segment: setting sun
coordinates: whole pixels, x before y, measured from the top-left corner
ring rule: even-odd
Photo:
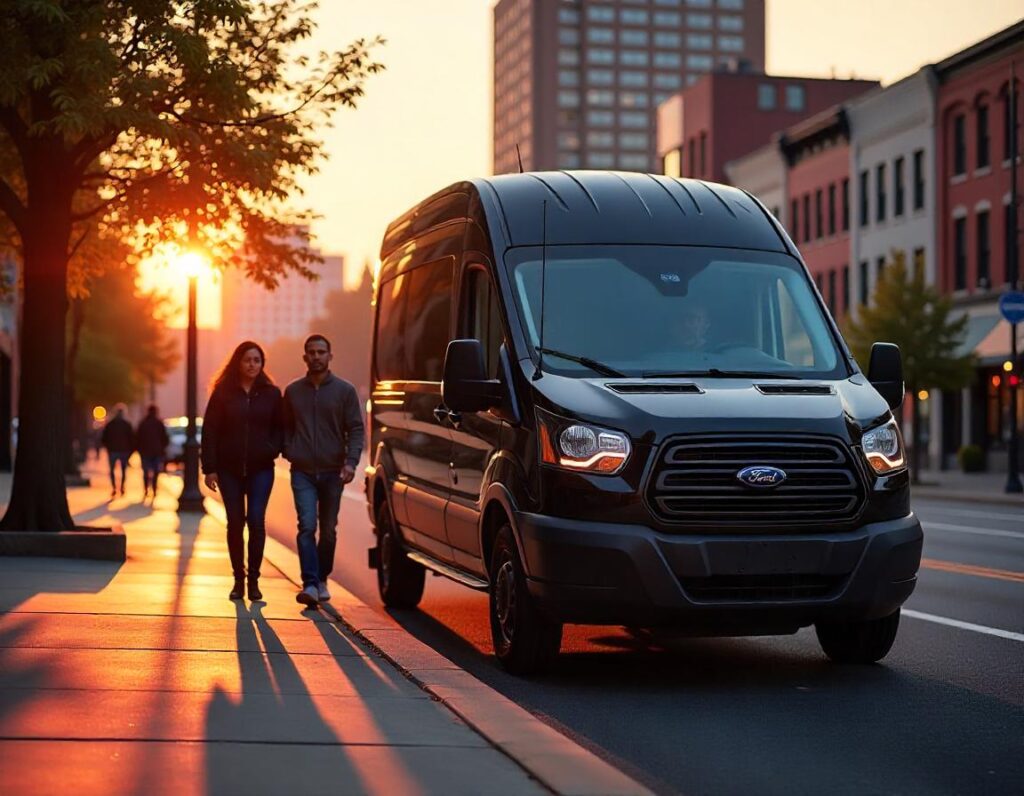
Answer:
[[[139,288],[144,291],[151,291],[167,297],[169,308],[165,321],[170,328],[184,328],[187,322],[188,279],[194,276],[198,279],[198,297],[197,320],[199,328],[219,328],[221,324],[221,279],[218,271],[202,253],[185,249],[174,243],[158,247],[154,254],[139,263]]]

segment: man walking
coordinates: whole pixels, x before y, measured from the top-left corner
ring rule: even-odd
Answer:
[[[125,495],[125,486],[126,470],[129,458],[134,448],[134,433],[131,425],[124,415],[124,404],[118,404],[113,418],[107,422],[102,432],[101,443],[107,450],[111,488],[111,499],[117,496],[118,492],[115,481],[115,467],[119,462],[121,466],[120,495]]]
[[[357,394],[353,385],[331,373],[329,366],[332,358],[331,345],[324,335],[314,334],[305,340],[303,359],[307,367],[307,375],[289,384],[285,391],[283,404],[285,427],[284,455],[291,463],[291,482],[298,520],[297,542],[303,588],[296,596],[298,602],[312,607],[331,598],[325,582],[333,568],[337,520],[344,485],[353,480],[364,443],[364,424]],[[315,537],[319,520],[319,540]]]
[[[163,422],[158,416],[158,411],[156,405],[149,405],[145,419],[140,422],[136,432],[136,445],[140,455],[143,470],[144,486],[144,492],[143,501],[151,494],[155,500],[158,474],[163,470],[165,453],[170,438]]]

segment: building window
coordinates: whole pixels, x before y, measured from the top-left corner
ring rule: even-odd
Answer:
[[[954,290],[966,290],[967,278],[967,252],[966,229],[967,221],[966,217],[956,218],[954,224]]]
[[[664,6],[678,7],[682,5],[682,0],[654,0],[654,4]]]
[[[859,265],[859,297],[861,305],[867,305],[869,300],[869,265],[867,261],[861,261]]]
[[[845,177],[842,181],[841,212],[841,227],[844,232],[849,230],[849,179]]]
[[[567,87],[577,86],[579,82],[579,73],[575,70],[560,70],[558,74],[558,83],[560,86]]]
[[[580,96],[578,92],[572,91],[560,91],[558,94],[558,104],[560,108],[575,108],[580,106]]]
[[[689,28],[708,30],[712,28],[713,24],[713,19],[710,14],[690,13],[687,16],[687,24]]]
[[[964,114],[958,114],[953,121],[953,174],[957,176],[962,175],[966,173],[966,147],[965,126],[966,122]]]
[[[614,63],[615,58],[615,54],[613,50],[598,48],[593,48],[588,50],[587,55],[587,59],[588,63],[602,65],[610,65]]]
[[[660,52],[654,53],[654,66],[658,68],[680,68],[682,63],[681,55],[678,53]]]
[[[587,92],[587,104],[591,106],[602,106],[606,107],[614,105],[614,92],[606,89],[592,89]]]
[[[695,70],[710,71],[713,66],[713,59],[708,55],[688,54],[686,60],[687,69]]]
[[[560,8],[558,16],[559,22],[564,24],[575,25],[580,23],[580,14],[578,9],[570,8]]]
[[[850,305],[850,272],[849,265],[843,265],[842,270],[842,283],[841,287],[842,293],[842,308],[843,312],[848,312]]]
[[[644,108],[648,107],[649,100],[649,96],[646,92],[628,91],[622,91],[619,96],[619,105],[626,108]]]
[[[620,36],[620,42],[626,46],[637,46],[646,47],[648,44],[648,33],[644,30],[623,30]]]
[[[650,118],[647,113],[637,112],[622,112],[619,117],[619,122],[621,127],[630,128],[647,128],[650,122]]]
[[[587,19],[593,22],[614,22],[615,18],[615,13],[613,8],[606,6],[588,6],[587,11]]]
[[[697,8],[712,8],[712,0],[686,0],[687,6]]]
[[[677,12],[666,12],[656,11],[653,18],[655,26],[662,27],[668,27],[677,28],[681,26],[681,15]]]
[[[614,143],[614,135],[610,132],[599,132],[593,131],[588,133],[586,139],[588,148],[593,149],[609,149],[613,147]]]
[[[625,50],[620,52],[620,62],[622,65],[635,67],[640,66],[647,67],[649,60],[649,54],[645,51],[639,51]]]
[[[730,32],[741,32],[743,29],[743,19],[741,16],[727,15],[721,15],[718,19],[718,26],[719,30]]]
[[[836,185],[832,182],[828,187],[828,234],[833,237],[836,233]]]
[[[572,50],[564,49],[559,51],[558,60],[559,65],[566,66],[575,66],[579,64],[580,61],[579,50]]]
[[[913,193],[913,206],[914,210],[924,209],[925,201],[924,155],[924,150],[916,150],[913,155],[913,178],[914,182]]]
[[[667,177],[678,178],[682,176],[682,159],[683,157],[682,148],[677,148],[669,151],[663,156],[662,171]]]
[[[791,200],[790,227],[790,231],[794,242],[798,242],[799,236],[799,201],[795,198]]]
[[[742,52],[744,48],[744,39],[740,36],[718,36],[718,47],[720,51],[733,53],[738,52]],[[802,86],[801,89],[801,105],[798,109],[802,109]]]
[[[654,32],[654,46],[677,49],[682,46],[682,35],[676,32],[660,31]]]
[[[802,201],[803,223],[803,241],[806,242],[810,241],[811,237],[810,210],[810,194],[804,194]]]
[[[886,215],[886,163],[881,163],[876,166],[876,222],[884,222]]]
[[[977,283],[979,287],[987,288],[991,285],[990,260],[989,210],[984,210],[977,213]]]
[[[989,110],[987,105],[979,105],[976,111],[977,159],[977,169],[987,168],[990,164]]]
[[[689,33],[687,36],[687,47],[692,50],[711,50],[713,46],[713,38],[710,34]]]
[[[649,18],[647,11],[632,9],[622,9],[620,12],[620,19],[623,24],[630,25],[647,25]]]
[[[886,258],[883,256],[878,256],[876,262],[876,290],[878,284],[881,280],[885,268],[886,262]]]
[[[699,158],[700,172],[701,176],[707,176],[707,170],[706,152],[707,146],[707,133],[703,130],[700,134],[699,143]]]
[[[678,89],[681,85],[681,77],[677,74],[658,73],[654,75],[653,80],[655,87],[666,89]]]
[[[1011,97],[1008,86],[1003,99],[1003,159],[1008,162],[1011,157],[1011,144],[1017,126],[1011,123]],[[1017,155],[1020,155],[1020,150],[1018,145]],[[1021,98],[1017,97],[1017,106]]]
[[[805,88],[801,85],[787,85],[785,88],[785,101],[786,109],[792,111],[803,111],[806,105],[805,94]]]
[[[594,44],[609,44],[613,43],[615,39],[615,35],[613,29],[594,27],[587,30],[587,42]]]
[[[559,169],[578,169],[581,165],[581,160],[578,153],[564,153],[559,153],[557,161]]]
[[[568,28],[560,28],[559,30],[558,37],[559,43],[563,45],[574,45],[579,44],[580,39],[579,30]]]
[[[823,192],[820,188],[815,190],[815,237],[820,240],[824,236],[823,221]]]
[[[590,69],[587,73],[587,80],[588,84],[598,86],[609,86],[613,84],[614,80],[614,71],[605,69]]]
[[[610,111],[589,111],[587,115],[587,122],[589,126],[598,127],[609,127],[613,125],[614,121],[614,114]]]
[[[859,176],[859,223],[861,227],[866,227],[869,222],[869,172],[866,170],[862,170]]]
[[[725,10],[742,10],[744,6],[744,0],[718,0],[718,8]]]
[[[573,151],[580,149],[580,138],[578,132],[569,131],[558,133],[558,145],[559,149]]]
[[[619,156],[619,167],[626,170],[648,171],[650,168],[650,163],[649,159],[646,155],[633,153],[624,153]]]
[[[776,108],[777,94],[776,87],[772,84],[760,84],[758,87],[758,110],[773,110]]]
[[[619,73],[619,82],[621,86],[626,87],[635,88],[646,87],[648,80],[648,73],[637,71],[623,71]]]
[[[899,217],[903,215],[904,211],[904,157],[899,157],[894,162],[894,216]]]
[[[925,268],[925,251],[924,247],[914,248],[913,257],[913,273],[915,277],[919,276],[923,277]]]
[[[587,160],[588,166],[592,168],[612,168],[614,165],[614,157],[611,153],[597,152],[588,153]]]
[[[830,312],[835,316],[836,306],[836,271],[833,269],[828,271],[828,304]]]

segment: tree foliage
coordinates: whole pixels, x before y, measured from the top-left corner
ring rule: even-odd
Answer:
[[[951,319],[952,301],[927,284],[921,268],[908,271],[903,251],[894,251],[881,274],[870,304],[860,308],[856,318],[848,322],[844,334],[856,359],[863,366],[869,362],[871,345],[878,340],[898,344],[902,354],[905,384],[912,393],[929,388],[944,390],[958,389],[968,385],[973,377],[974,362],[973,355],[956,356],[956,351],[965,334],[967,318]]]

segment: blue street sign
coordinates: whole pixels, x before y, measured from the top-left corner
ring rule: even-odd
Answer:
[[[1000,298],[999,303],[1000,311],[1005,319],[1012,324],[1019,323],[1024,323],[1024,292],[1012,291],[1003,294]]]

